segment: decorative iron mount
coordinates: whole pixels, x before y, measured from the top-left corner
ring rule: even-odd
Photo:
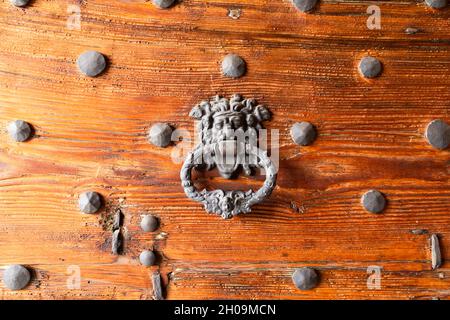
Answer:
[[[215,97],[210,101],[203,101],[192,109],[189,115],[199,121],[200,143],[188,155],[182,167],[180,174],[182,185],[187,196],[195,201],[202,202],[207,212],[218,214],[225,220],[241,213],[247,213],[251,211],[251,206],[262,201],[270,195],[276,185],[277,171],[267,152],[257,147],[258,137],[258,130],[263,128],[261,123],[271,118],[270,112],[264,105],[257,105],[255,99],[244,99],[239,95],[233,95],[230,99]],[[229,179],[235,176],[241,168],[246,175],[251,175],[255,167],[264,168],[266,177],[264,184],[259,190],[238,191],[208,190],[197,191],[191,177],[192,169],[203,170],[212,170],[215,166],[222,176]]]

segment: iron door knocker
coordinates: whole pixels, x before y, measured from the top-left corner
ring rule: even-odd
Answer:
[[[192,109],[189,115],[195,119],[199,120],[200,143],[188,155],[182,167],[180,174],[182,185],[187,196],[195,201],[202,202],[207,212],[217,214],[227,219],[239,214],[250,212],[253,205],[261,202],[270,195],[276,185],[277,169],[265,150],[258,149],[258,132],[262,128],[262,122],[271,119],[270,111],[264,105],[257,105],[255,99],[244,99],[239,95],[233,95],[230,99],[215,97],[210,101],[203,101]],[[239,191],[207,190],[198,191],[194,185],[191,176],[192,169],[205,170],[210,170],[216,167],[222,177],[229,179],[236,175],[239,169],[243,170],[246,175],[250,175],[255,168],[264,168],[266,177],[262,187],[258,190]]]

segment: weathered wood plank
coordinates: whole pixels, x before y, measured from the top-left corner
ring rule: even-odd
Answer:
[[[38,270],[31,285],[26,291],[10,292],[0,284],[0,298],[151,299],[151,269],[138,265],[138,256],[142,249],[156,248],[168,299],[187,298],[387,299],[392,298],[413,299],[448,298],[448,263],[445,259],[450,256],[450,152],[431,149],[422,136],[429,120],[440,118],[450,122],[450,37],[450,8],[435,12],[414,1],[379,2],[382,12],[382,30],[367,30],[367,6],[375,2],[357,1],[324,1],[315,14],[302,15],[287,1],[212,1],[186,0],[168,11],[155,10],[150,3],[107,3],[97,0],[82,5],[82,29],[67,30],[67,1],[35,1],[26,10],[14,8],[5,1],[0,4],[0,203],[0,268],[18,262]],[[254,97],[271,108],[275,117],[266,127],[280,131],[280,168],[278,185],[269,200],[254,208],[254,213],[227,221],[205,214],[200,204],[187,200],[179,183],[180,164],[170,161],[174,147],[159,149],[147,143],[146,132],[153,122],[164,121],[193,135],[193,121],[186,116],[194,104],[215,94],[230,95],[237,92]],[[74,66],[78,54],[87,49],[98,49],[108,57],[110,65],[106,73],[95,79],[83,78]],[[295,267],[315,266],[324,278],[316,291],[298,292],[289,279]],[[218,63],[227,52],[237,52],[245,58],[249,67],[246,76],[235,81],[221,77]],[[118,258],[110,253],[110,218],[117,207],[124,211],[125,256]],[[305,119],[315,124],[320,135],[311,147],[297,147],[288,136],[291,124]],[[77,211],[77,194],[92,188],[105,196],[106,208],[96,215],[82,215]],[[197,184],[211,188],[244,189],[261,185],[261,177],[228,181],[200,173]],[[381,215],[366,214],[358,202],[364,190],[377,188],[387,196],[388,206]],[[36,134],[32,140],[20,144],[12,142],[4,131],[8,122],[20,118],[33,124]],[[381,77],[371,81],[362,80],[355,67],[361,57],[369,53],[380,58],[385,68]],[[152,212],[159,216],[162,225],[156,233],[143,234],[138,227],[141,214]],[[438,233],[444,264],[436,271],[431,271],[430,233]],[[383,266],[381,290],[369,290],[366,284],[369,265]],[[70,290],[66,286],[69,265],[80,266],[82,281],[80,289]],[[228,8],[241,8],[242,14],[236,21],[226,16]],[[406,35],[403,30],[411,25],[422,30],[414,35]],[[414,235],[411,230],[426,229],[428,234]]]

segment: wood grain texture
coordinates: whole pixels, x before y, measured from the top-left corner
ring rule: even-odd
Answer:
[[[299,14],[288,0],[267,1],[263,0],[183,0],[170,10],[156,10],[149,1],[34,1],[25,9],[14,8],[5,0],[0,5],[0,275],[8,264],[25,264],[34,270],[33,281],[25,291],[11,292],[0,283],[0,297],[4,299],[152,299],[151,272],[160,269],[168,299],[209,299],[226,298],[249,299],[425,299],[450,297],[450,192],[450,153],[430,148],[422,136],[428,121],[439,118],[450,122],[450,8],[435,12],[419,1],[323,1],[313,14]],[[191,107],[201,100],[217,94],[228,96],[235,93],[254,98],[270,107],[275,117],[265,126],[280,132],[280,167],[277,186],[269,200],[254,208],[253,213],[226,221],[205,213],[200,204],[187,200],[179,181],[180,163],[173,163],[170,156],[181,144],[160,150],[147,142],[146,133],[153,122],[166,122],[193,135],[193,121],[187,116]],[[101,76],[92,80],[79,74],[75,64],[78,55],[89,48],[106,54],[110,68]],[[317,289],[304,292],[295,289],[290,278],[294,268],[312,265],[319,270],[322,279]],[[318,128],[319,137],[311,147],[294,146],[288,132],[295,121],[309,120]],[[222,77],[219,68],[221,58],[232,51],[246,59],[249,72],[237,81]],[[124,213],[125,253],[119,258],[110,254],[112,214],[119,207]],[[77,209],[77,194],[93,189],[105,196],[106,207],[97,215],[81,215]],[[372,187],[384,193],[389,201],[385,212],[376,216],[362,210],[359,196]],[[259,187],[261,176],[230,181],[199,175],[198,183],[212,188],[243,189]],[[15,118],[30,122],[36,131],[33,139],[25,143],[14,143],[7,137],[6,124]],[[368,53],[381,59],[384,69],[382,77],[368,82],[357,73],[358,60]],[[431,271],[430,233],[438,233],[444,262],[439,269]],[[155,233],[143,233],[139,228],[140,215],[151,212],[161,219],[161,227]],[[382,30],[368,30],[366,8],[377,3],[382,11]],[[70,3],[81,6],[81,30],[69,30],[66,25]],[[153,248],[158,252],[158,266],[146,268],[137,263],[140,251]],[[368,266],[382,267],[381,289],[374,290],[367,288]],[[80,267],[81,283],[80,289],[67,288],[69,266]],[[242,9],[238,20],[227,17],[228,9]],[[421,29],[416,35],[404,34],[407,26]],[[412,234],[415,229],[428,230],[428,234]],[[187,135],[184,141],[191,148]]]

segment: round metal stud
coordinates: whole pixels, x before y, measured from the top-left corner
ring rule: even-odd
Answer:
[[[77,60],[77,64],[80,71],[85,75],[91,77],[96,77],[104,71],[106,67],[106,60],[104,56],[100,53],[96,51],[86,51],[79,56]]]
[[[316,6],[318,2],[318,0],[292,0],[295,7],[302,12],[306,13],[312,11]]]
[[[361,59],[361,60],[359,64],[359,70],[362,75],[366,78],[373,78],[377,77],[381,74],[382,70],[382,64],[378,59],[373,57],[368,56]]]
[[[10,3],[15,6],[18,7],[22,7],[26,6],[29,2],[29,0],[10,0]]]
[[[151,143],[156,146],[161,147],[165,147],[169,145],[171,141],[172,135],[172,129],[168,124],[164,123],[156,123],[150,128],[148,138]]]
[[[425,132],[425,136],[427,140],[430,145],[437,149],[443,149],[447,148],[450,143],[450,127],[447,123],[442,120],[437,119],[432,121],[428,124]]]
[[[91,214],[95,213],[101,208],[102,204],[102,198],[100,194],[96,192],[88,191],[90,192],[85,192],[80,195],[78,203],[80,211],[87,214]]]
[[[29,139],[31,135],[32,131],[31,125],[28,123],[22,120],[16,120],[11,122],[10,122],[7,129],[10,136],[14,141],[19,142],[23,142]]]
[[[311,123],[307,122],[299,122],[301,123],[296,123],[291,127],[290,134],[293,141],[298,145],[306,146],[307,145],[311,144],[315,139],[317,135],[316,131],[314,127]]]
[[[308,267],[304,267],[302,268],[296,269],[293,274],[292,277],[293,282],[296,287],[301,290],[310,290],[314,288],[318,285],[319,279],[319,277],[317,273],[314,269]]]
[[[386,205],[386,200],[383,194],[376,190],[368,190],[361,198],[361,202],[363,206],[368,212],[375,213],[379,213],[383,211]]]
[[[142,219],[140,225],[141,229],[145,232],[154,232],[158,227],[158,220],[155,216],[151,215],[145,215]]]
[[[21,265],[10,265],[4,272],[3,277],[3,281],[6,287],[12,290],[20,290],[26,287],[30,281],[31,277],[30,273],[28,269]]]
[[[246,62],[239,56],[235,54],[229,54],[224,57],[224,58],[221,65],[222,69],[222,72],[224,76],[232,78],[238,78],[243,76],[246,72]]]
[[[145,250],[146,251],[142,251],[139,257],[140,263],[145,266],[151,266],[155,264],[156,258],[156,257],[153,251]]]
[[[167,9],[171,7],[174,4],[175,0],[152,0],[152,3],[157,7],[161,9]]]
[[[434,9],[441,9],[447,6],[448,1],[446,0],[425,0],[425,3],[430,7]]]

